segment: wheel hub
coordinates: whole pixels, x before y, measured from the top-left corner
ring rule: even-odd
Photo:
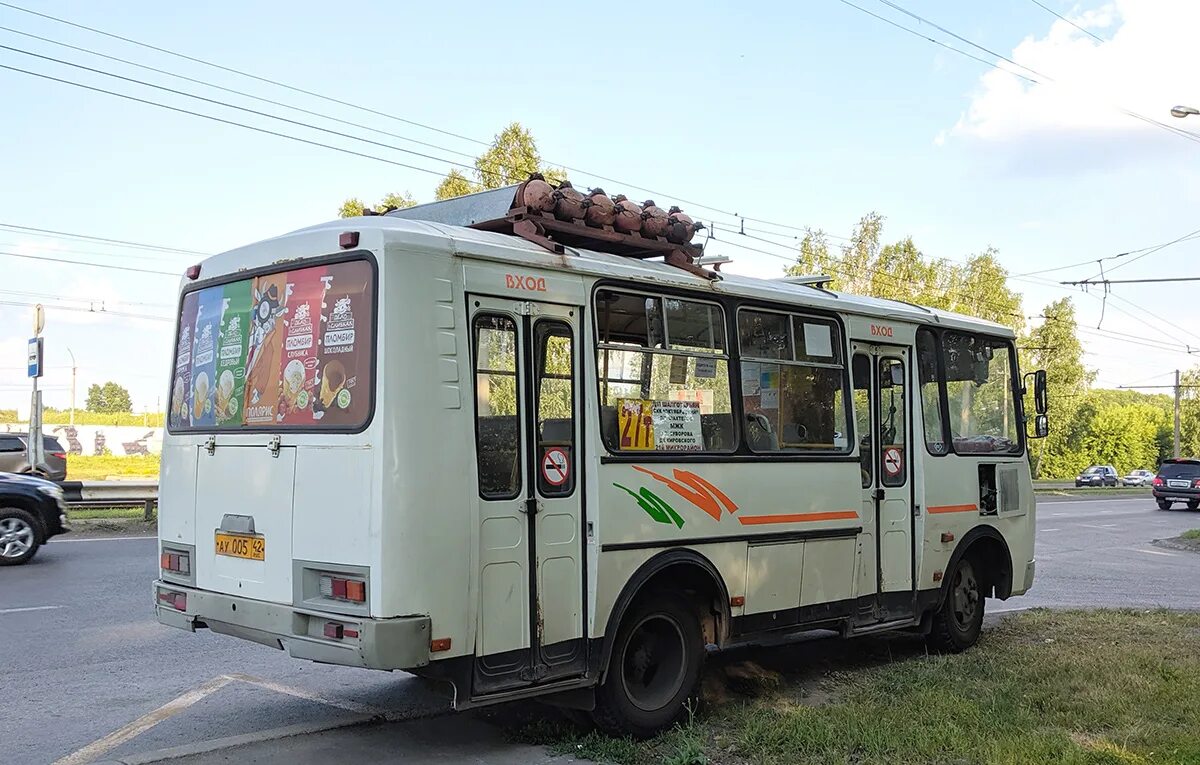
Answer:
[[[621,678],[627,697],[635,706],[646,711],[652,711],[662,708],[677,694],[683,683],[687,665],[686,644],[681,627],[665,614],[652,614],[643,619],[632,631],[626,645]]]
[[[0,520],[0,556],[14,558],[24,555],[32,547],[34,539],[33,529],[29,525],[19,518],[7,518]]]

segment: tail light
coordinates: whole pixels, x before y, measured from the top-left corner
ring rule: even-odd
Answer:
[[[355,603],[364,603],[366,599],[365,594],[366,583],[361,580],[323,575],[320,580],[320,592],[323,597]]]
[[[1163,485],[1164,483],[1163,479],[1159,476],[1155,476],[1152,481],[1152,485],[1158,487]]]
[[[183,552],[163,551],[160,556],[160,567],[163,571],[183,575],[190,575],[190,554]]]
[[[51,456],[58,459],[66,459],[67,455],[65,452],[51,452],[50,455]]]
[[[1193,482],[1193,488],[1200,488],[1200,479],[1195,479]]]
[[[174,592],[166,590],[159,590],[158,595],[158,601],[162,604],[169,606],[179,611],[186,611],[187,603],[187,598],[185,593]]]

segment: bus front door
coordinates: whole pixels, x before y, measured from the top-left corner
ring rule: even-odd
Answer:
[[[864,559],[864,571],[874,571],[874,581],[859,593],[876,595],[876,618],[882,622],[911,616],[913,604],[911,600],[913,564],[911,470],[908,369],[910,354],[906,347],[868,344],[855,342],[852,366],[863,482],[863,509],[864,533],[869,531],[875,550],[864,550],[864,557],[873,555],[874,560]]]
[[[472,697],[579,676],[585,672],[587,655],[584,628],[584,554],[580,436],[580,377],[579,332],[582,310],[574,307],[471,296],[472,362],[474,368],[479,502],[479,592]]]

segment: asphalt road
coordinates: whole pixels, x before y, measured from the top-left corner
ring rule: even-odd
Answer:
[[[381,716],[393,721],[437,715],[448,705],[424,683],[408,675],[323,666],[289,659],[282,652],[201,631],[192,635],[156,624],[150,607],[150,584],[156,573],[156,541],[152,538],[73,540],[68,537],[48,545],[30,565],[0,570],[0,750],[3,763],[76,763],[133,758],[142,753],[269,731],[307,730]],[[1200,513],[1159,511],[1148,497],[1040,498],[1036,585],[1029,595],[1002,603],[989,600],[991,612],[1039,606],[1200,608],[1200,555],[1155,547],[1149,542],[1200,526]],[[378,761],[385,750],[398,762],[555,762],[539,750],[508,744],[496,729],[478,716],[461,715],[442,721],[353,728],[239,748],[238,763],[271,762]],[[185,759],[195,765],[229,761],[229,750]],[[362,756],[346,757],[356,746]]]

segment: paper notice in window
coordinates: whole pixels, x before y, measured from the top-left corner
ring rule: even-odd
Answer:
[[[743,362],[741,365],[741,374],[742,392],[744,396],[758,395],[760,388],[760,364],[753,362]]]
[[[617,403],[619,432],[620,436],[619,447],[622,451],[646,451],[655,449],[655,439],[653,410],[654,402],[648,400],[626,399],[619,399]]]
[[[803,328],[805,355],[812,357],[833,357],[832,333],[828,325],[822,324],[804,323]]]
[[[697,401],[654,401],[652,412],[655,446],[660,451],[703,451],[700,407]]]
[[[698,356],[695,361],[695,378],[711,379],[717,377],[717,359],[713,357],[703,356]]]
[[[672,356],[670,366],[669,383],[673,385],[684,385],[687,381],[687,364],[688,358],[685,356]]]
[[[760,401],[760,407],[763,409],[779,409],[779,389],[775,387],[771,388],[762,388],[760,391],[761,400]]]

